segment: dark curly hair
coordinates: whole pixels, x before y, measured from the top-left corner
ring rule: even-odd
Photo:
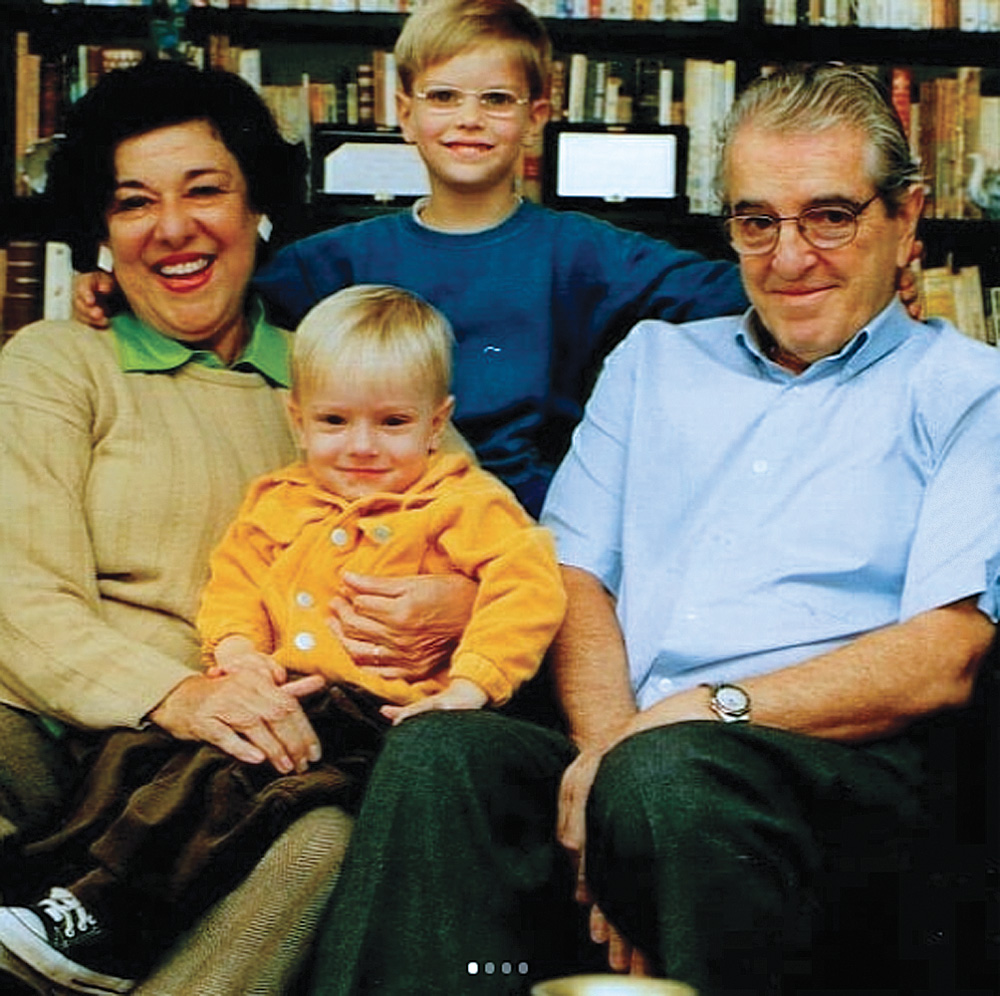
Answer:
[[[236,74],[217,70],[201,70],[181,62],[149,59],[135,67],[110,72],[72,106],[67,115],[64,132],[49,162],[46,194],[58,237],[71,246],[75,268],[82,271],[94,269],[98,245],[107,236],[106,217],[115,186],[114,155],[121,141],[165,127],[195,120],[208,120],[237,161],[247,181],[250,204],[255,211],[266,213],[279,229],[305,197],[306,156],[302,148],[284,141],[268,108],[252,87]]]

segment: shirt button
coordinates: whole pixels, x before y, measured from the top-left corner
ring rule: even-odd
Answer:
[[[316,644],[316,638],[309,632],[304,631],[295,635],[293,642],[297,649],[303,651],[308,651],[314,648]]]
[[[764,474],[768,469],[768,462],[763,459],[753,461],[752,468],[753,473],[758,474]]]
[[[314,600],[310,593],[303,591],[299,591],[295,597],[295,601],[298,606],[304,608],[311,608],[314,604]]]
[[[379,544],[387,542],[392,536],[392,532],[390,528],[384,524],[380,524],[373,529],[373,537]]]
[[[331,534],[331,541],[337,546],[342,547],[346,545],[348,541],[348,533],[343,527],[336,527]]]

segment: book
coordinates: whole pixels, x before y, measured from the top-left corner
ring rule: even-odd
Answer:
[[[955,277],[955,295],[956,327],[967,336],[983,342],[988,342],[983,294],[979,267],[973,265],[960,268]]]
[[[550,77],[550,121],[557,122],[563,120],[566,112],[567,65],[564,59],[555,59],[552,63]]]
[[[987,326],[989,339],[990,343],[995,346],[1000,344],[1000,287],[992,287],[988,289],[989,311],[989,321]]]
[[[42,317],[44,250],[42,243],[36,240],[13,240],[8,243],[6,251],[6,273],[3,309],[5,334],[9,335]]]
[[[890,91],[892,103],[908,137],[911,135],[912,123],[912,103],[913,73],[910,67],[894,66],[890,72]]]
[[[569,78],[567,96],[567,121],[571,123],[582,123],[585,119],[585,107],[588,70],[588,57],[581,53],[575,53],[570,56],[569,71]]]
[[[374,86],[374,69],[372,63],[362,63],[357,66],[356,75],[358,98],[358,123],[362,126],[374,126],[375,103]]]
[[[41,56],[31,53],[28,32],[18,31],[15,40],[15,105],[14,150],[15,165],[14,174],[14,193],[18,196],[27,196],[32,192],[27,179],[27,153],[37,143],[39,135],[39,112],[41,89]]]
[[[978,67],[962,66],[957,69],[958,111],[955,139],[956,144],[955,161],[955,217],[979,218],[982,211],[969,199],[968,188],[970,173],[970,156],[980,153],[981,85],[982,70]]]
[[[395,128],[398,124],[396,102],[397,77],[394,55],[391,51],[375,50],[372,58],[373,76],[373,120],[377,128]]]
[[[635,60],[633,74],[633,118],[638,124],[653,125],[660,123],[662,61],[657,58],[641,56]]]
[[[673,97],[674,89],[674,71],[669,68],[661,68],[659,76],[659,93],[658,124],[662,126],[671,126],[678,120],[675,114],[675,102]]]
[[[6,288],[6,267],[7,251],[5,246],[0,246],[0,288]],[[0,346],[1,348],[6,338],[3,310],[4,294],[0,293]]]
[[[66,243],[55,241],[47,241],[44,250],[44,269],[42,303],[42,317],[47,320],[69,320],[72,316],[73,272],[70,247]]]
[[[958,315],[955,297],[955,280],[950,263],[943,266],[923,268],[919,271],[918,286],[922,317],[926,319],[935,317],[946,319],[958,328]]]

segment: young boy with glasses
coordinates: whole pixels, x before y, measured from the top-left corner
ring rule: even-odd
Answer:
[[[295,336],[290,412],[304,452],[303,461],[257,480],[214,557],[198,621],[209,676],[255,671],[296,694],[330,683],[305,709],[324,749],[304,770],[279,772],[266,764],[246,764],[210,745],[184,744],[154,729],[113,734],[94,765],[78,807],[57,834],[27,847],[16,876],[25,892],[41,879],[44,887],[25,898],[30,905],[0,907],[0,943],[42,975],[78,993],[126,993],[180,932],[247,873],[282,830],[305,811],[325,804],[355,809],[386,728],[428,710],[467,710],[503,704],[535,672],[562,619],[565,597],[550,535],[530,519],[506,487],[475,465],[465,449],[443,445],[454,398],[449,394],[451,334],[447,321],[425,302],[398,288],[361,285],[343,290],[310,310]],[[448,661],[422,681],[406,681],[358,665],[327,626],[325,607],[344,569],[380,576],[458,572],[479,583],[471,617]]]

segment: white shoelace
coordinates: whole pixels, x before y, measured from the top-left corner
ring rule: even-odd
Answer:
[[[64,936],[68,939],[95,927],[97,922],[76,897],[65,888],[55,887],[50,890],[49,896],[39,902],[38,907],[56,923],[62,926]]]

